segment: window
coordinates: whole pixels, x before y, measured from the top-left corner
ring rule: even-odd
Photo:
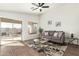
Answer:
[[[36,34],[37,32],[37,23],[32,22],[28,22],[28,33],[31,34]]]

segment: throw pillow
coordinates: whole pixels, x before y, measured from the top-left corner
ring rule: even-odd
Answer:
[[[55,32],[54,35],[54,37],[58,37],[58,33]]]
[[[48,32],[45,32],[45,35],[48,35]]]

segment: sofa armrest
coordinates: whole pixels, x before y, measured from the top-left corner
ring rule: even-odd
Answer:
[[[62,39],[60,40],[64,42],[65,40],[65,33],[63,33],[60,39]]]

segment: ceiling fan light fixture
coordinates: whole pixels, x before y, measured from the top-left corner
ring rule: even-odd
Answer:
[[[38,9],[40,10],[41,13],[42,11],[42,9]]]

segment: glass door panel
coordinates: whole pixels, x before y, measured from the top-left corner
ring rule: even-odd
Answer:
[[[21,40],[22,29],[21,24],[14,23],[13,26],[13,40]]]
[[[12,32],[11,34],[12,30],[12,23],[2,22],[1,23],[1,39],[4,40],[12,40]]]
[[[5,22],[1,22],[1,45],[5,45],[9,43],[10,43],[10,42],[12,39],[12,23]]]

